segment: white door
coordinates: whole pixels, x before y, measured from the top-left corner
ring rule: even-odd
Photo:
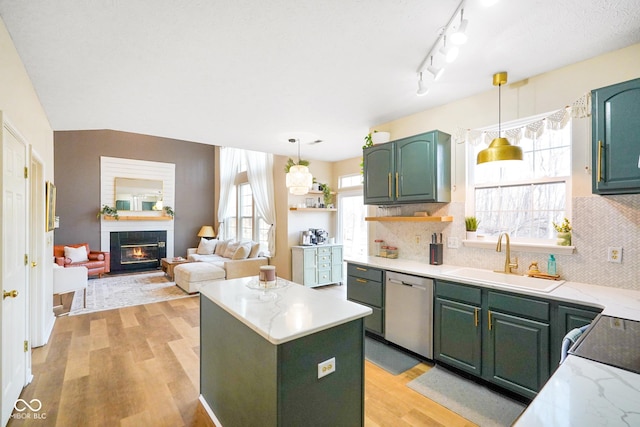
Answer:
[[[30,271],[29,275],[30,325],[30,343],[32,348],[46,344],[54,322],[51,282],[46,276],[45,271],[51,271],[50,261],[45,253],[45,196],[45,187],[43,162],[31,147],[29,174],[30,200],[30,219],[29,232],[30,236],[29,251],[29,265]],[[31,373],[28,369],[28,378]],[[29,360],[26,365],[30,366]]]
[[[27,339],[27,265],[26,261],[27,247],[27,181],[24,170],[27,165],[26,146],[14,131],[2,120],[2,206],[0,206],[2,252],[0,266],[3,291],[1,324],[2,346],[0,353],[2,357],[2,410],[1,419],[2,425],[6,425],[16,402],[26,381],[27,359],[24,344]]]

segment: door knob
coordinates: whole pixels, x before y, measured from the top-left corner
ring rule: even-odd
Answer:
[[[4,291],[3,294],[3,299],[6,299],[7,297],[16,298],[18,295],[18,291],[16,290],[13,290],[9,291]]]

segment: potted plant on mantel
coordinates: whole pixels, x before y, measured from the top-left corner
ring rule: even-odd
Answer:
[[[469,217],[465,217],[466,239],[469,240],[473,240],[477,238],[477,229],[479,224],[479,220],[474,216],[467,216]]]
[[[116,220],[119,220],[119,215],[117,209],[113,207],[111,207],[105,204],[106,205],[103,205],[101,210],[97,213],[97,218],[100,218],[101,215],[112,217]]]

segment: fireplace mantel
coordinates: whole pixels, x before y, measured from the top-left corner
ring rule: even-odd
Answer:
[[[106,221],[169,221],[173,220],[173,217],[164,215],[160,216],[124,216],[120,215],[118,220],[112,216],[104,215],[103,218]]]

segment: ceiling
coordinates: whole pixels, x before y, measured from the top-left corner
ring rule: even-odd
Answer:
[[[636,0],[533,0],[502,1],[487,9],[476,0],[466,0],[464,16],[468,19],[468,43],[463,45],[457,61],[448,65],[442,78],[422,97],[416,96],[418,67],[459,5],[459,0],[200,0],[180,1],[158,0],[55,0],[0,0],[0,12],[54,130],[111,129],[225,146],[232,146],[296,157],[297,147],[287,139],[300,138],[303,158],[332,161],[360,156],[363,139],[370,127],[491,89],[491,74],[505,69],[513,82],[640,42],[640,10]]]

